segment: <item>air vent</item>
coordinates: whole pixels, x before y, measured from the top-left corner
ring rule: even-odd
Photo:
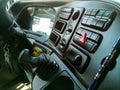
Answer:
[[[52,32],[49,38],[51,42],[55,45],[57,45],[58,42],[60,38],[60,36],[55,33]]]
[[[57,21],[55,25],[55,29],[60,33],[62,33],[66,27],[66,23],[62,21]]]

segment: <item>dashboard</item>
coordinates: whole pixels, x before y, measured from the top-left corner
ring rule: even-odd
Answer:
[[[104,0],[74,0],[76,1],[71,1],[68,3],[51,2],[41,2],[37,3],[25,2],[17,3],[11,7],[11,12],[12,12],[15,19],[19,18],[19,14],[25,9],[22,7],[28,7],[32,5],[36,5],[41,8],[38,4],[42,5],[48,7],[47,4],[52,5],[56,12],[55,17],[55,18],[52,30],[49,36],[48,40],[44,40],[46,42],[41,42],[41,38],[39,35],[34,37],[35,41],[34,44],[40,47],[42,47],[52,56],[50,57],[54,57],[59,66],[59,70],[50,81],[43,80],[39,77],[39,73],[36,72],[32,78],[34,80],[30,80],[31,74],[27,73],[28,78],[31,83],[32,81],[33,90],[86,90],[89,86],[97,73],[106,61],[106,59],[110,54],[111,50],[112,51],[115,44],[119,38],[120,34],[119,27],[120,29],[120,4],[111,0],[110,1]],[[98,86],[94,89],[97,90],[120,90],[120,85],[119,87],[120,80],[119,75],[120,77],[120,70],[119,72],[120,64],[120,55],[118,54],[113,60],[107,68],[107,70],[102,74],[104,74],[102,78],[98,82]],[[25,18],[31,19],[30,16],[27,12],[28,17]],[[58,85],[60,84],[65,84],[62,86]],[[27,21],[23,23],[25,23],[29,22],[29,20]],[[23,18],[26,15],[23,14]],[[17,7],[19,8],[15,8],[15,6]],[[24,13],[28,11],[24,10],[26,11]],[[20,19],[21,20],[24,18]],[[54,87],[56,88],[51,88]],[[38,71],[39,72],[39,68]]]
[[[71,65],[70,67],[74,68],[73,72],[79,79],[80,80],[84,82],[85,86],[88,86],[94,77],[97,72],[104,61],[104,59],[109,53],[112,49],[113,46],[120,34],[119,31],[119,25],[120,19],[119,14],[119,8],[118,8],[113,4],[108,2],[100,1],[75,1],[59,9],[57,14],[55,23],[49,39],[50,42],[53,46],[64,59],[65,60],[62,61],[67,62]],[[120,88],[118,84],[120,81],[119,77],[120,73],[118,70],[119,66],[119,61],[120,57],[118,57],[115,62],[113,62],[111,66],[112,70],[107,74],[104,80],[101,85],[100,90],[106,89],[112,90],[116,89],[117,90]],[[113,64],[116,63],[115,65]]]

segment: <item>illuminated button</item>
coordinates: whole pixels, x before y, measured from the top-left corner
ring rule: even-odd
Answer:
[[[83,45],[84,45],[87,39],[87,33],[85,33],[78,39],[78,43],[82,44]]]

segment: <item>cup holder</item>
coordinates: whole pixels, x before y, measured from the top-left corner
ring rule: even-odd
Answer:
[[[69,77],[65,76],[61,76],[57,78],[51,83],[46,87],[45,86],[44,90],[74,90],[74,83],[73,82]]]

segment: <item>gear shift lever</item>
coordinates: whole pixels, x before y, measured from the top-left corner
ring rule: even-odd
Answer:
[[[58,71],[59,67],[55,60],[54,59],[54,58],[47,54],[40,54],[39,56],[35,57],[34,58],[31,54],[30,56],[30,51],[28,49],[24,49],[20,54],[18,59],[19,61],[19,62],[25,70],[29,69],[29,70],[35,67],[37,67],[36,71],[35,72],[39,77],[45,80],[49,79],[51,77]]]

